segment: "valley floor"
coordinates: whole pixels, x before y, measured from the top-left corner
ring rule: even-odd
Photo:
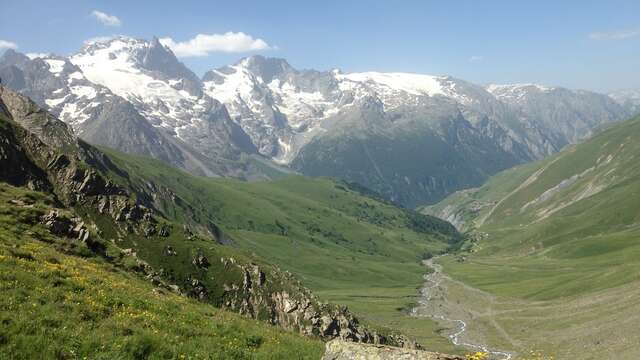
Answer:
[[[436,262],[440,256],[424,261],[429,271],[425,278],[425,284],[421,291],[421,298],[416,307],[412,309],[411,315],[415,317],[433,319],[447,328],[447,336],[454,345],[462,347],[472,352],[486,352],[491,359],[510,359],[514,356],[509,351],[490,348],[489,341],[483,334],[473,333],[469,326],[479,314],[469,311],[460,301],[452,302],[449,298],[449,288],[456,285],[468,292],[470,298],[482,299],[490,308],[495,302],[495,296],[452,279],[442,272],[442,266]],[[495,322],[496,327],[508,340],[510,336]]]
[[[508,351],[516,358],[538,351],[555,359],[620,359],[637,359],[640,354],[638,346],[638,323],[640,319],[637,300],[640,296],[640,289],[636,282],[580,296],[564,297],[551,300],[531,300],[500,295],[478,289],[457,279],[464,279],[464,271],[473,271],[473,267],[483,264],[458,263],[452,256],[441,259],[445,274],[427,279],[436,282],[437,286],[431,283],[423,295],[429,298],[414,310],[417,316],[441,317],[443,325],[450,328],[449,332],[456,343],[488,347],[490,352]],[[507,272],[512,271],[506,263],[501,270]],[[438,274],[442,268],[436,264],[432,266]],[[460,321],[464,322],[464,330],[460,326]],[[470,351],[478,348],[466,346]],[[460,320],[453,323],[449,319]]]

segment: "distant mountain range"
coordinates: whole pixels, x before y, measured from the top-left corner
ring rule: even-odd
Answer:
[[[634,114],[640,113],[640,89],[632,89],[628,90],[624,90],[611,93],[608,95],[619,103],[626,107],[628,110]]]
[[[484,87],[451,77],[398,73],[349,73],[295,69],[284,60],[252,56],[231,65],[209,71],[201,79],[179,61],[157,38],[148,41],[119,36],[108,40],[89,42],[77,53],[65,58],[52,55],[30,57],[8,49],[0,60],[0,76],[6,85],[28,96],[70,125],[79,136],[93,143],[115,148],[129,153],[154,157],[197,174],[211,176],[230,176],[252,179],[270,178],[291,170],[314,176],[334,176],[362,184],[407,207],[434,202],[457,190],[479,185],[490,175],[517,164],[541,158],[589,136],[598,127],[627,118],[634,111],[633,100],[585,91],[535,85],[492,85]]]

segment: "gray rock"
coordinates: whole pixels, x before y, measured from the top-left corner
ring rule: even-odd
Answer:
[[[463,356],[450,355],[427,351],[376,345],[348,342],[340,340],[334,340],[326,343],[326,350],[321,360],[466,360]]]

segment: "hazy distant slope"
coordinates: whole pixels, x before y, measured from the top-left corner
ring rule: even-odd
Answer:
[[[576,351],[588,350],[584,358],[636,358],[639,350],[631,345],[639,340],[633,324],[637,321],[638,303],[629,300],[635,296],[640,268],[640,171],[640,116],[600,132],[584,143],[567,148],[557,155],[545,160],[508,170],[493,177],[482,187],[457,193],[424,211],[457,221],[458,226],[473,230],[474,240],[466,244],[457,261],[452,258],[444,260],[445,271],[456,279],[490,292],[501,309],[485,320],[477,320],[492,329],[500,327],[512,337],[510,346],[506,337],[496,338],[503,346],[524,348],[528,345],[549,350],[563,358]],[[498,321],[492,325],[485,321]],[[582,316],[586,310],[590,315]]]

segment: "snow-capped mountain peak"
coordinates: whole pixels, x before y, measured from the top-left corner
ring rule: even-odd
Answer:
[[[51,112],[55,114],[61,119],[75,127],[89,119],[95,108],[99,106],[107,96],[112,96],[109,90],[87,80],[79,68],[71,63],[67,58],[51,54],[33,54],[29,57],[18,53],[7,53],[2,58],[2,64],[14,66],[21,71],[27,71],[30,76],[20,75],[22,79],[15,85],[31,87],[38,87],[36,92],[34,88],[29,95],[42,104],[46,105]],[[15,83],[15,79],[6,79]]]
[[[195,75],[176,59],[173,53],[156,39],[148,41],[119,36],[107,40],[90,42],[79,52],[70,58],[71,62],[79,67],[87,78],[92,82],[107,87],[116,94],[132,102],[144,116],[150,120],[153,125],[160,126],[173,130],[180,136],[180,128],[208,116],[206,113],[211,106],[211,99],[203,99],[199,80]]]
[[[431,145],[434,141],[464,150],[479,144],[489,144],[484,151],[500,153],[515,160],[540,158],[589,135],[591,129],[600,124],[615,121],[625,116],[624,110],[609,97],[589,92],[527,84],[481,86],[451,77],[395,72],[368,72],[346,73],[336,69],[328,71],[298,70],[283,59],[250,56],[232,65],[211,70],[200,79],[177,59],[170,49],[155,38],[149,41],[119,36],[90,41],[71,58],[37,54],[31,58],[13,51],[7,51],[0,59],[0,74],[5,82],[48,107],[90,140],[138,154],[150,155],[203,174],[226,173],[236,164],[242,152],[251,153],[258,152],[276,162],[289,165],[296,169],[314,169],[317,162],[326,162],[320,168],[338,167],[342,169],[358,168],[360,161],[347,165],[341,162],[351,154],[340,154],[345,144],[333,142],[348,133],[347,143],[353,139],[396,139],[389,143],[388,151],[395,149],[394,141],[405,141],[409,132],[423,134]],[[421,182],[430,173],[418,178],[403,178],[405,183]],[[439,186],[433,179],[421,184],[433,190]],[[356,153],[377,150],[373,148],[354,148]],[[325,157],[326,151],[338,151],[335,156]],[[386,179],[394,184],[399,179]],[[374,160],[368,155],[364,162]],[[414,148],[400,145],[399,149]]]
[[[404,73],[386,73],[376,72],[344,73],[336,69],[330,71],[296,70],[286,60],[253,56],[244,59],[233,65],[211,70],[203,78],[204,90],[206,94],[224,103],[231,115],[250,136],[262,154],[275,158],[277,162],[286,163],[295,157],[297,150],[318,133],[323,131],[322,124],[328,119],[352,107],[368,106],[374,100],[388,112],[408,104],[429,103],[431,98],[444,99],[451,102],[469,105],[479,97],[493,97],[482,88],[451,77]]]

